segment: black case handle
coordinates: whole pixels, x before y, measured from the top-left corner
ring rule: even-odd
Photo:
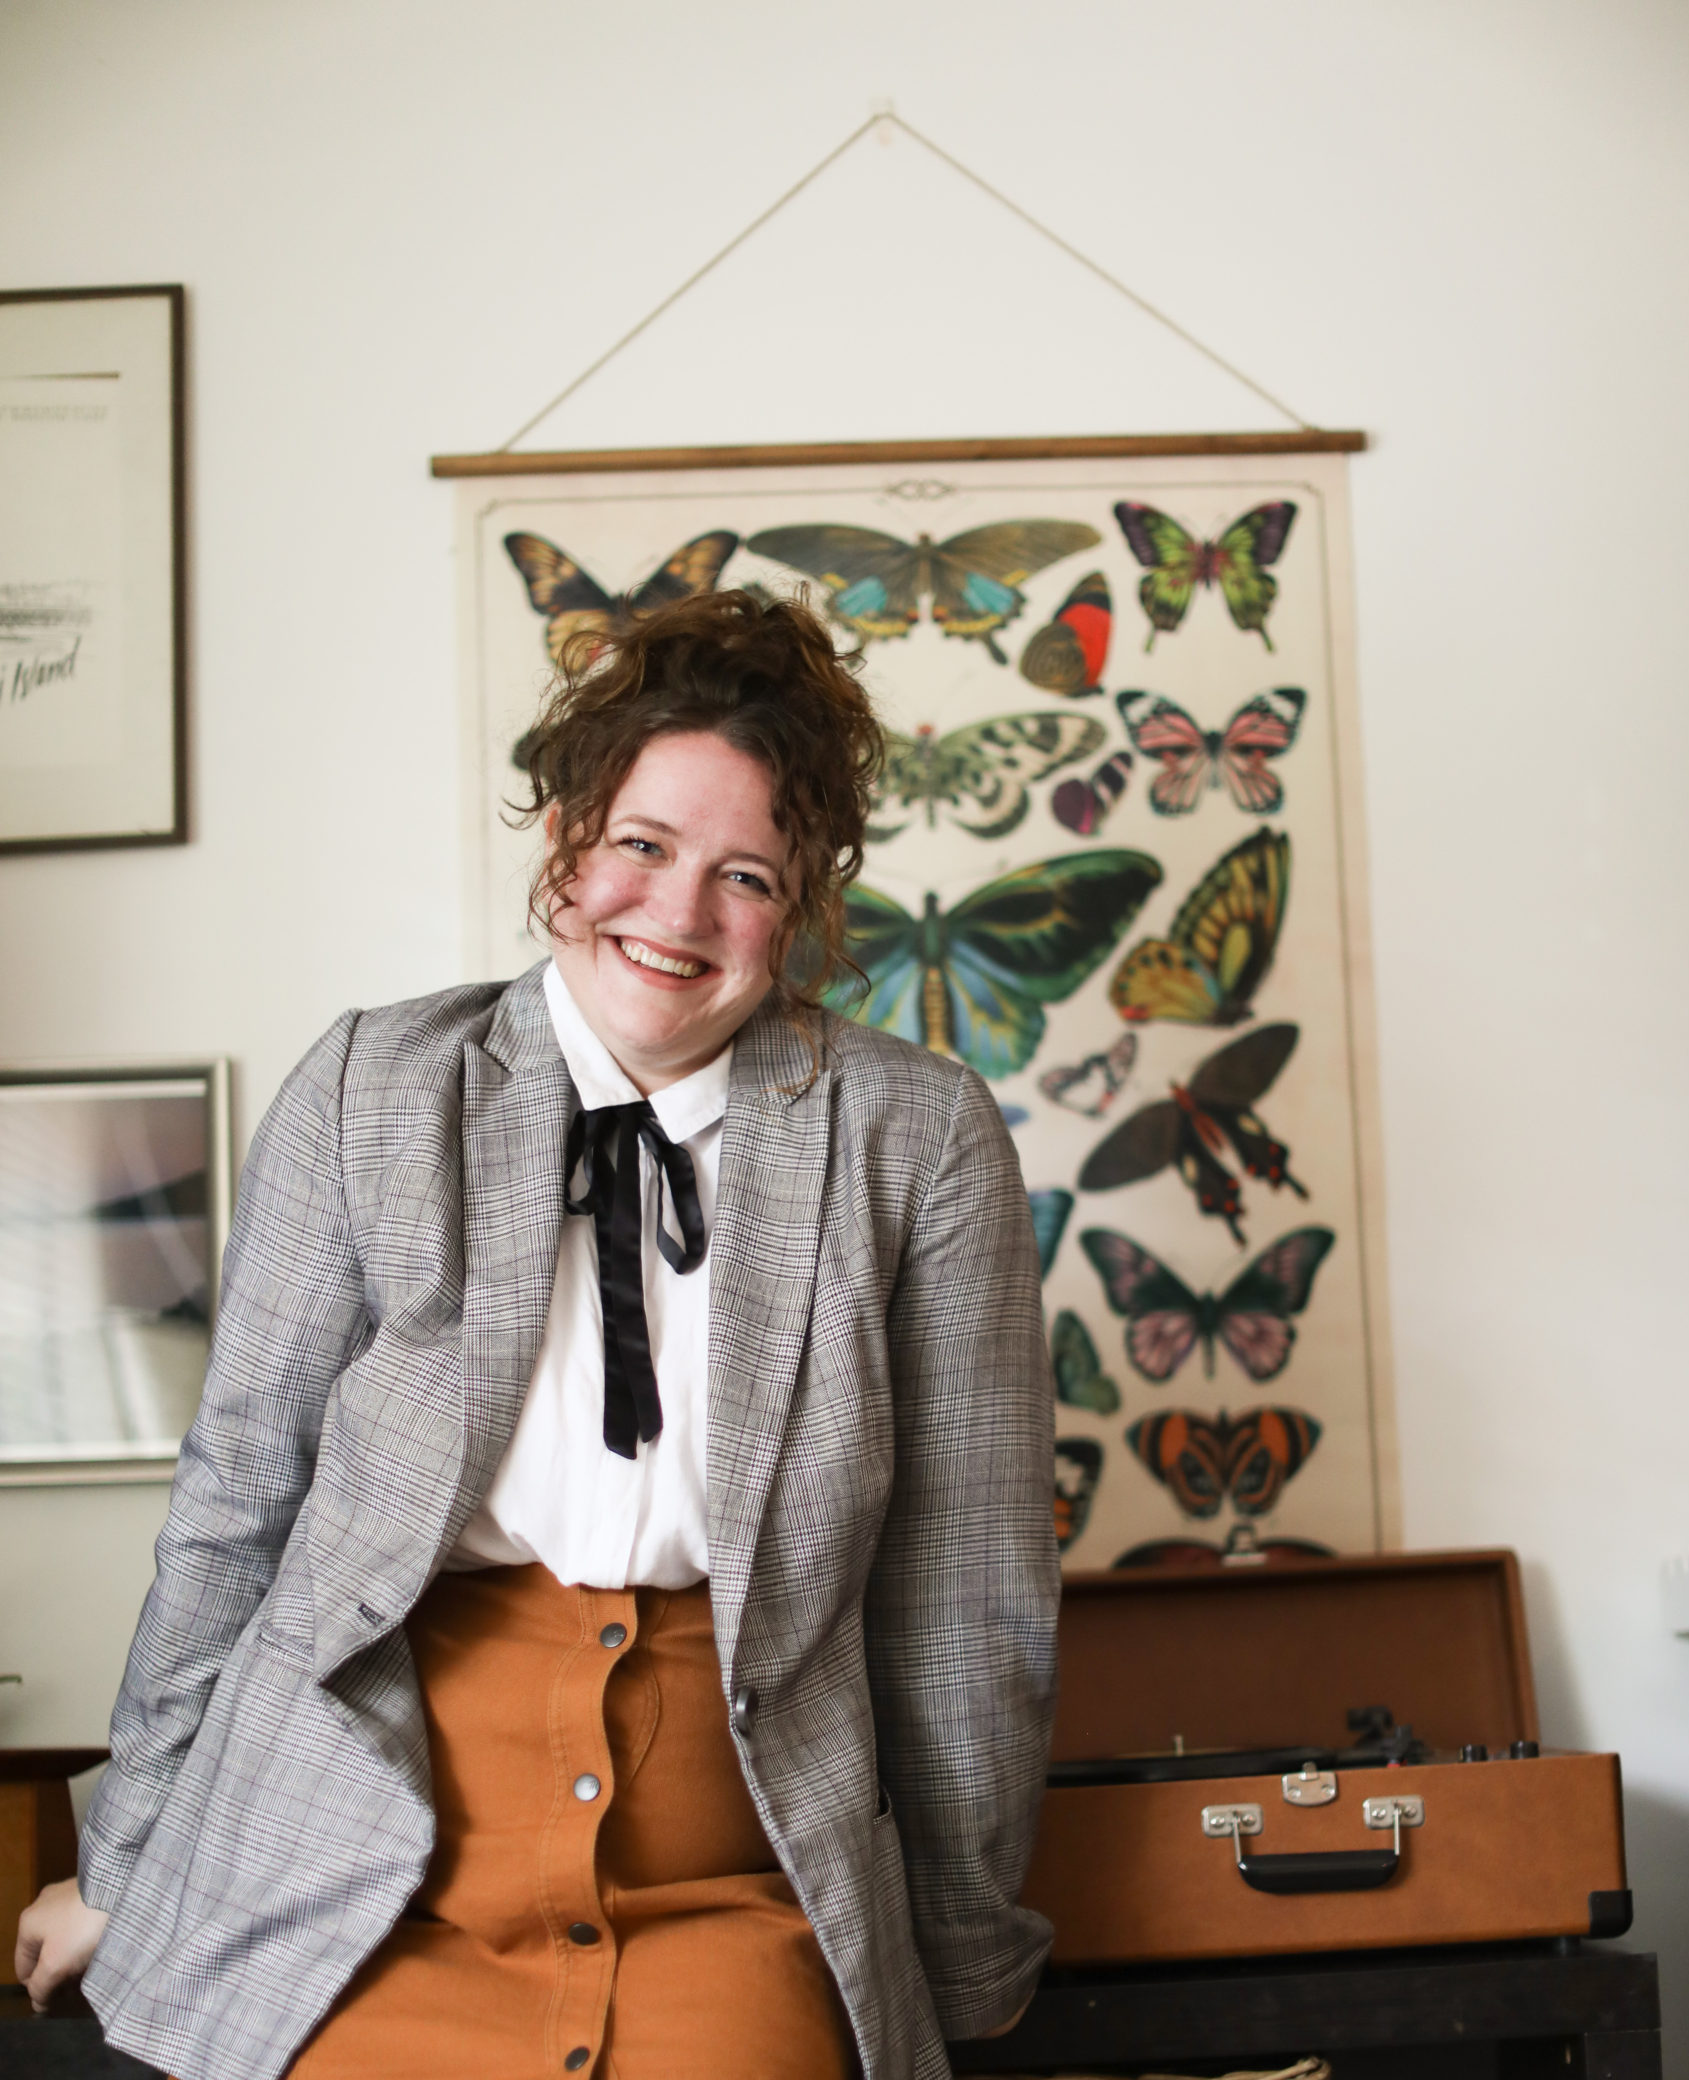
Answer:
[[[1389,1883],[1400,1865],[1400,1855],[1396,1849],[1348,1851],[1315,1851],[1296,1854],[1237,1855],[1238,1870],[1247,1884],[1258,1891],[1281,1895],[1374,1890]]]

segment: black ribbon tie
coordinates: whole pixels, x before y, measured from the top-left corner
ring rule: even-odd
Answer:
[[[603,1321],[605,1374],[604,1443],[613,1454],[634,1460],[639,1440],[649,1443],[661,1433],[663,1417],[651,1355],[643,1287],[640,1142],[650,1147],[658,1169],[657,1243],[665,1261],[678,1275],[688,1273],[704,1260],[706,1238],[694,1167],[689,1152],[669,1139],[646,1100],[621,1105],[578,1111],[571,1122],[566,1147],[565,1207],[569,1214],[591,1214],[595,1224]],[[665,1180],[682,1239],[678,1243],[662,1220],[662,1191]],[[576,1174],[584,1165],[587,1182],[579,1197],[573,1195]]]

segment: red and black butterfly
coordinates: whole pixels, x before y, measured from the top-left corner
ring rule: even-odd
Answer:
[[[1201,1519],[1217,1515],[1228,1496],[1241,1515],[1254,1518],[1268,1513],[1277,1502],[1287,1481],[1299,1471],[1318,1443],[1323,1426],[1305,1412],[1288,1407],[1259,1406],[1232,1418],[1223,1410],[1209,1418],[1187,1410],[1170,1410],[1141,1418],[1126,1431],[1128,1445],[1148,1471],[1171,1491],[1184,1514]]]
[[[1220,1295],[1197,1294],[1153,1254],[1130,1238],[1106,1229],[1085,1230],[1080,1244],[1103,1282],[1110,1308],[1126,1319],[1125,1350],[1130,1363],[1144,1377],[1157,1385],[1171,1378],[1201,1342],[1207,1374],[1213,1374],[1215,1342],[1221,1342],[1252,1380],[1267,1381],[1285,1370],[1297,1334],[1292,1318],[1306,1308],[1318,1267],[1337,1239],[1330,1228],[1312,1226],[1288,1232],[1258,1254]]]
[[[1073,699],[1101,694],[1101,677],[1108,651],[1112,623],[1112,599],[1106,579],[1100,571],[1089,572],[1079,580],[1049,623],[1034,633],[1021,657],[1019,671],[1035,686]]]
[[[1078,1183],[1083,1190],[1105,1190],[1150,1178],[1172,1164],[1196,1198],[1201,1214],[1223,1219],[1238,1244],[1244,1243],[1240,1183],[1221,1159],[1229,1144],[1246,1175],[1276,1188],[1287,1185],[1305,1200],[1308,1191],[1289,1171],[1290,1149],[1273,1135],[1251,1107],[1270,1088],[1298,1042],[1299,1027],[1283,1021],[1260,1027],[1207,1057],[1185,1085],[1172,1083],[1172,1097],[1141,1107],[1100,1142],[1081,1168]]]
[[[1055,1440],[1054,1505],[1055,1532],[1058,1549],[1065,1550],[1085,1529],[1102,1467],[1103,1447],[1094,1439],[1081,1437],[1068,1437]]]
[[[1283,784],[1265,762],[1282,756],[1294,745],[1307,696],[1299,687],[1282,687],[1258,694],[1240,706],[1223,729],[1204,730],[1178,702],[1140,690],[1118,693],[1116,704],[1137,751],[1162,767],[1149,788],[1152,809],[1164,817],[1194,811],[1205,788],[1217,789],[1223,779],[1236,807],[1249,813],[1274,814],[1283,802]],[[1137,717],[1131,712],[1135,703],[1151,703]]]

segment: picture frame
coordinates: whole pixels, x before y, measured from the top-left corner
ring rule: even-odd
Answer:
[[[890,740],[860,881],[845,899],[870,989],[841,985],[833,1007],[977,1070],[999,1105],[1018,1156],[1039,1249],[1056,1408],[1052,1503],[1064,1567],[1270,1565],[1309,1551],[1385,1551],[1401,1540],[1347,477],[1363,433],[1312,429],[1297,433],[1119,436],[435,456],[433,473],[456,482],[465,980],[512,976],[546,954],[528,900],[544,837],[525,806],[525,743],[571,636],[709,589],[804,597],[854,652]]]
[[[184,289],[179,285],[0,291],[0,855],[187,842],[184,496]]]
[[[203,1386],[232,1199],[228,1060],[214,1058],[192,1062],[0,1066],[0,1487],[168,1479]]]

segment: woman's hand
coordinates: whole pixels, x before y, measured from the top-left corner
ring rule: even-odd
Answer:
[[[75,1878],[47,1885],[20,1918],[15,1955],[15,1976],[27,1989],[33,2010],[45,2014],[51,1995],[60,1985],[82,1976],[107,1925],[108,1914],[84,1905]]]
[[[988,2040],[1005,2036],[1015,2029],[1024,2018],[1031,2004],[1032,1996],[1030,1995],[1013,2017],[993,2028],[980,2033],[981,2040]]]

